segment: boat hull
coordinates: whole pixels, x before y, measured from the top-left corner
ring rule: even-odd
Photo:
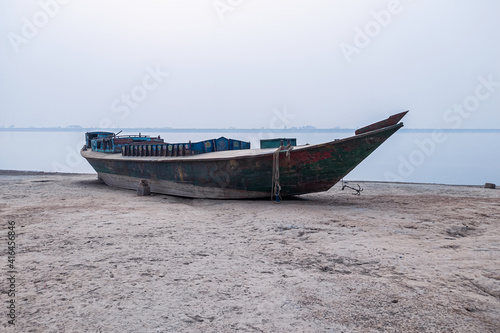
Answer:
[[[227,199],[244,199],[270,197],[272,188],[273,155],[276,149],[254,149],[237,152],[215,152],[194,156],[172,157],[131,157],[84,150],[81,153],[97,172],[99,177],[108,185],[130,189],[137,189],[141,180],[147,180],[152,192],[194,198]],[[400,123],[377,130],[343,139],[321,144],[295,147],[288,153],[284,151],[279,153],[279,164],[281,196],[288,196],[325,191],[333,186],[367,157],[404,124]]]

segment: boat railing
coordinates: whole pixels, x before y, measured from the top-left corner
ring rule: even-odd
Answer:
[[[194,155],[194,151],[191,150],[191,144],[166,144],[144,143],[135,143],[131,144],[123,145],[121,149],[123,156],[164,156],[162,157],[170,156],[168,157],[177,156],[187,156]]]
[[[125,156],[166,156],[170,157],[195,155],[219,151],[250,149],[250,142],[248,142],[221,137],[221,138],[202,141],[193,143],[190,141],[187,143],[169,143],[150,141],[136,142],[125,144],[121,147],[122,155]]]

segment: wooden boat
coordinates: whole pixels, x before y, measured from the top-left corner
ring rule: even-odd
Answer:
[[[399,122],[408,111],[391,116],[387,119],[359,129],[354,136],[320,144],[293,146],[289,144],[285,146],[280,142],[273,148],[251,149],[248,142],[222,138],[194,143],[185,143],[175,144],[165,143],[163,139],[144,136],[120,136],[107,132],[86,132],[86,144],[80,153],[97,172],[99,176],[107,185],[136,190],[146,180],[151,192],[194,198],[227,199],[239,199],[290,196],[325,191],[329,189],[345,176],[393,134],[404,125]]]

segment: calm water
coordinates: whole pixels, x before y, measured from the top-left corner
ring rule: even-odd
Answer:
[[[500,184],[500,150],[498,146],[500,139],[500,133],[446,133],[442,134],[424,133],[416,133],[400,131],[387,141],[346,177],[347,180],[398,181],[455,184],[483,184],[487,182]],[[93,173],[94,171],[86,161],[78,153],[84,142],[84,133],[70,132],[0,132],[0,169],[9,170],[55,171],[60,172]],[[337,138],[343,138],[352,135],[343,131],[332,133],[275,133],[263,131],[262,133],[222,133],[223,136],[252,142],[252,147],[259,147],[259,138],[282,137],[296,137],[298,144],[327,142]],[[220,133],[142,133],[154,136],[159,134],[168,142],[186,142],[221,137]]]

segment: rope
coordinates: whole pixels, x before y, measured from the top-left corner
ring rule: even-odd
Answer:
[[[273,160],[272,183],[272,187],[271,200],[277,203],[281,203],[282,199],[280,194],[281,188],[280,182],[279,177],[280,179],[279,162],[279,155],[282,150],[287,150],[286,155],[289,161],[290,159],[290,153],[293,148],[289,143],[285,148],[282,144],[273,154]]]

